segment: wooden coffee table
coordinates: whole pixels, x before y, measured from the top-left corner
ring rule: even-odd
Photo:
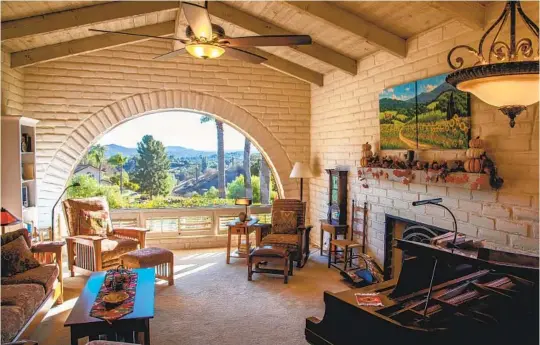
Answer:
[[[150,345],[150,319],[154,317],[155,273],[153,268],[145,268],[141,269],[133,269],[138,275],[135,300],[133,312],[124,316],[120,319],[114,321],[110,324],[103,320],[89,316],[93,304],[105,278],[105,272],[98,272],[92,273],[82,292],[65,323],[64,326],[71,328],[71,345],[78,345],[78,339],[88,336],[92,340],[98,339],[99,335],[107,335],[108,340],[114,340],[117,334],[127,335],[131,338],[130,334],[135,335],[135,339],[142,334],[144,339],[138,339],[146,345]]]

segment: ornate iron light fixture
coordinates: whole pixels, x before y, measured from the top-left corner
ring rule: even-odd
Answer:
[[[539,54],[538,50],[539,28],[524,12],[519,1],[507,1],[504,10],[500,16],[481,38],[478,49],[465,45],[459,45],[450,50],[447,60],[450,67],[456,71],[447,76],[446,81],[461,91],[470,92],[485,102],[498,107],[499,110],[510,118],[510,125],[513,129],[515,123],[515,119],[527,106],[538,102],[539,84]],[[471,67],[463,68],[466,59],[462,56],[453,57],[454,53],[462,48],[472,54],[477,60]],[[530,33],[528,37],[516,37],[516,25],[517,13]],[[499,39],[500,33],[506,34],[504,27],[509,21],[509,43]],[[489,48],[486,57],[484,53],[484,48]],[[491,34],[493,38],[491,42],[487,39]],[[532,37],[536,45],[534,48]],[[485,46],[490,42],[489,47]]]

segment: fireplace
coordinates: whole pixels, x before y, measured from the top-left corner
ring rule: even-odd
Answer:
[[[411,220],[385,214],[385,238],[384,243],[385,247],[383,268],[384,280],[386,280],[398,277],[401,270],[403,255],[401,251],[396,249],[393,244],[395,239],[402,239],[426,243],[429,243],[430,239],[437,236],[448,232],[448,230],[425,224]]]

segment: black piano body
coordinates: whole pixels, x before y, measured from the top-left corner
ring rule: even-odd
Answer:
[[[473,252],[443,248],[427,244],[398,240],[396,247],[404,251],[406,255],[399,278],[358,289],[353,289],[338,293],[324,292],[325,312],[322,321],[314,317],[307,318],[305,333],[307,342],[316,345],[346,345],[379,344],[430,345],[505,344],[520,345],[539,344],[539,322],[538,257],[501,252],[496,250],[482,249]],[[377,293],[384,305],[376,307],[357,305],[355,293]],[[435,270],[431,292],[429,287]],[[428,293],[430,298],[426,308]]]

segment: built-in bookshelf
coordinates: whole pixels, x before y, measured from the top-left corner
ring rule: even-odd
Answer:
[[[37,208],[36,154],[36,127],[38,120],[20,116],[2,116],[1,139],[1,206],[5,208],[25,223],[37,226],[38,215]],[[7,231],[19,228],[24,225],[20,224],[7,229]]]

